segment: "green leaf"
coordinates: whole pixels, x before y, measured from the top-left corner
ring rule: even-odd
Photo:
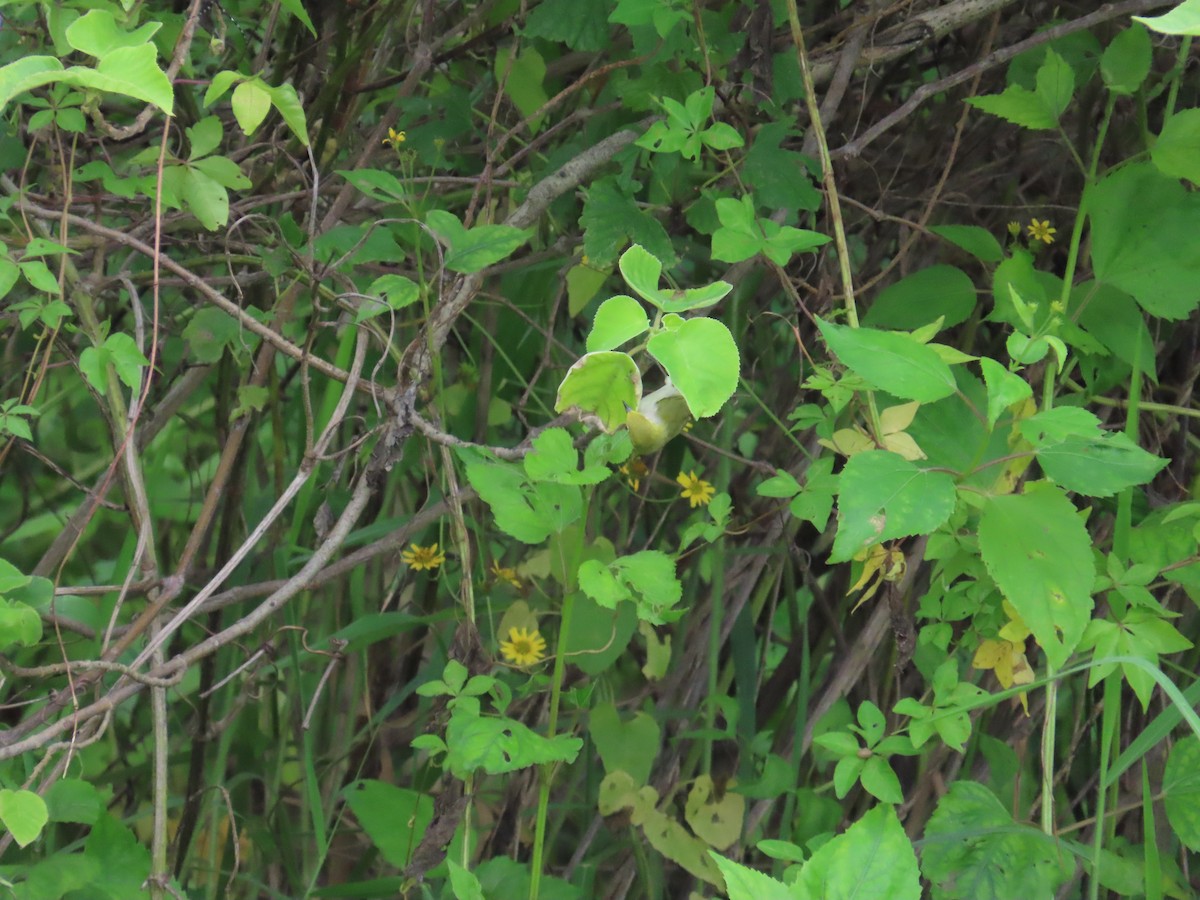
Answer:
[[[562,43],[573,50],[583,52],[596,52],[608,47],[609,33],[604,6],[570,0],[544,0],[531,10],[525,22],[524,35]]]
[[[953,479],[947,473],[922,470],[915,464],[890,451],[873,450],[856,454],[849,459],[839,477],[838,528],[829,562],[843,562],[849,560],[860,550],[893,538],[930,533],[946,522],[954,509],[956,497]]]
[[[448,867],[449,879],[455,900],[486,900],[479,880],[473,872],[462,867],[452,859],[447,858],[446,862]]]
[[[547,738],[536,733],[520,722],[504,717],[483,717],[463,711],[460,706],[451,716],[447,729],[446,742],[448,746],[446,765],[456,778],[464,779],[480,770],[488,774],[502,774],[541,764],[574,761],[583,743],[579,738],[562,734]]]
[[[820,208],[822,196],[813,184],[806,167],[807,157],[791,150],[783,149],[780,145],[795,129],[794,119],[767,123],[756,131],[751,149],[745,154],[741,169],[743,177],[752,189],[759,206],[793,212],[799,210],[814,211]]]
[[[1086,202],[1092,229],[1092,254],[1096,279],[1127,292],[1150,314],[1173,320],[1188,317],[1200,303],[1200,293],[1194,289],[1200,278],[1200,255],[1194,252],[1192,236],[1200,232],[1200,194],[1186,190],[1177,179],[1162,174],[1150,163],[1133,163],[1110,173],[1088,193]]]
[[[92,9],[65,28],[65,36],[70,45],[81,52],[99,58],[116,49],[136,46],[147,43],[161,27],[161,22],[147,22],[133,32],[125,32],[118,27],[114,15],[108,10]]]
[[[560,532],[582,515],[582,500],[578,487],[545,482],[531,484],[520,467],[512,464],[489,461],[480,454],[465,451],[458,451],[465,464],[468,480],[491,509],[497,527],[514,538],[528,544],[541,543],[553,533]]]
[[[648,352],[661,364],[686,402],[693,417],[699,419],[716,415],[736,391],[740,370],[740,361],[737,345],[727,327],[714,319],[700,317],[686,320],[673,329],[668,328],[651,337],[647,345]]]
[[[105,811],[93,826],[84,844],[84,856],[97,864],[97,874],[85,892],[92,897],[116,898],[135,897],[144,893],[144,885],[150,873],[150,853],[134,833],[113,815]]]
[[[579,567],[579,583],[582,590],[600,605],[612,609],[622,600],[628,599],[636,604],[639,619],[657,626],[678,619],[684,612],[673,607],[682,599],[682,587],[675,573],[675,560],[660,551],[647,550],[621,557],[607,564],[597,560],[587,560]]]
[[[431,210],[427,215],[427,222],[432,230],[449,245],[449,251],[445,257],[445,267],[451,270],[467,274],[477,272],[509,256],[532,236],[532,231],[504,225],[482,225],[466,230],[454,214],[441,210]]]
[[[221,70],[214,75],[203,99],[203,104],[206,108],[225,94],[232,85],[250,77],[235,71],[227,70]]]
[[[420,289],[416,283],[403,276],[389,274],[378,277],[367,289],[367,293],[379,297],[378,301],[371,299],[360,299],[361,304],[355,317],[355,322],[359,323],[380,315],[390,310],[394,312],[405,308],[420,300]]]
[[[1167,818],[1180,841],[1193,851],[1200,852],[1200,739],[1193,735],[1187,735],[1179,740],[1171,749],[1163,775],[1162,791]]]
[[[726,894],[730,900],[792,900],[794,895],[786,885],[767,875],[725,858],[713,851],[709,853],[719,868],[724,879]]]
[[[893,900],[920,900],[921,892],[917,858],[892,806],[880,805],[870,810],[844,833],[820,847],[803,867],[797,880],[791,887],[794,900],[866,900],[870,898]]]
[[[583,250],[593,267],[607,269],[617,262],[619,252],[630,242],[644,246],[655,257],[672,265],[678,260],[670,237],[660,222],[649,213],[621,188],[616,177],[610,176],[599,180],[588,188],[579,222],[584,229]],[[587,5],[571,0],[576,6]]]
[[[47,806],[41,797],[35,792],[26,790],[13,790],[5,788],[0,790],[0,820],[12,835],[17,844],[22,848],[26,847],[39,837],[48,820]]]
[[[211,156],[193,161],[191,168],[202,173],[225,188],[234,189],[245,189],[252,186],[250,179],[245,175],[234,161],[224,156]]]
[[[712,235],[712,253],[714,258],[728,262],[739,262],[760,253],[779,265],[786,265],[794,253],[810,250],[829,242],[830,238],[817,232],[782,226],[769,219],[756,217],[752,197],[744,196],[740,201],[729,198],[717,198],[715,205],[721,225]]]
[[[533,117],[535,113],[547,104],[549,97],[544,86],[547,65],[539,52],[528,44],[517,54],[515,45],[507,50],[495,53],[494,72],[497,82],[501,84],[504,92],[523,117],[528,120],[530,130],[535,133],[539,130],[544,116]]]
[[[334,171],[366,196],[384,202],[392,202],[406,199],[410,192],[399,178],[390,172],[376,169],[339,170]]]
[[[608,479],[612,473],[606,465],[588,466],[579,471],[579,453],[574,447],[569,433],[563,428],[550,428],[540,434],[533,440],[531,452],[525,456],[523,463],[526,474],[532,481],[549,481],[563,484],[582,485],[598,484]]]
[[[1139,89],[1148,75],[1152,64],[1152,45],[1146,29],[1140,25],[1134,25],[1119,33],[1109,44],[1102,55],[1100,67],[1103,80],[1110,92],[1121,95],[1132,95]]]
[[[757,486],[756,492],[758,496],[781,498],[788,498],[792,497],[801,491],[801,487],[794,477],[785,471],[776,469],[776,475],[768,479]]]
[[[45,797],[49,820],[56,822],[67,822],[91,825],[95,823],[105,808],[105,800],[93,784],[78,778],[62,778],[54,782],[47,791]]]
[[[220,309],[206,305],[197,310],[192,319],[184,329],[182,335],[189,345],[189,359],[206,364],[212,364],[219,360],[227,347],[235,346],[242,332],[239,322]]]
[[[1093,607],[1091,592],[1095,575],[1090,538],[1073,505],[1059,489],[1046,485],[1029,485],[1025,494],[990,497],[982,511],[979,527],[979,547],[987,570],[1031,630],[1053,668],[1061,668],[1082,637]]]
[[[1057,116],[1049,109],[1040,95],[1020,85],[1014,84],[1008,86],[1002,93],[968,98],[966,103],[1021,127],[1033,130],[1047,130],[1057,127]]]
[[[242,81],[234,90],[231,99],[232,108],[239,125],[247,136],[252,135],[265,119],[271,108],[271,96],[263,82],[256,77]]]
[[[662,263],[641,246],[635,243],[623,253],[619,261],[619,268],[630,287],[644,299],[664,312],[677,313],[711,306],[728,294],[733,286],[722,280],[706,286],[681,291],[661,290],[658,286],[662,269]]]
[[[295,88],[292,84],[286,83],[276,86],[264,85],[270,95],[272,103],[296,138],[300,141],[301,145],[306,147],[310,144],[307,132],[306,117]]]
[[[984,357],[979,360],[988,393],[987,418],[989,427],[994,426],[999,417],[1010,407],[1032,397],[1032,387],[1022,378],[991,358]]]
[[[645,332],[651,326],[643,305],[633,298],[626,295],[616,295],[604,301],[597,310],[592,329],[587,338],[586,349],[590,352],[602,350],[611,350]]]
[[[215,116],[207,116],[186,129],[189,148],[188,160],[196,160],[212,153],[220,144],[223,134],[223,127],[219,117]]]
[[[841,362],[875,388],[886,391],[896,397],[928,403],[947,397],[954,392],[956,385],[954,375],[935,350],[914,340],[911,336],[902,333],[841,326],[818,320],[818,325],[828,345]]]
[[[1156,31],[1166,34],[1200,36],[1200,0],[1185,0],[1179,6],[1167,13],[1156,17],[1133,16],[1134,20]]]
[[[402,870],[411,862],[413,852],[433,819],[434,811],[433,799],[428,795],[373,779],[353,781],[343,789],[342,795],[365,833],[389,865]]]
[[[961,225],[930,226],[930,231],[954,244],[984,263],[998,263],[1003,259],[1004,255],[1001,245],[991,233],[980,226]]]
[[[878,755],[874,755],[866,760],[862,770],[859,774],[859,780],[864,790],[883,802],[899,804],[903,802],[904,796],[899,780],[894,771],[886,759]]]
[[[950,328],[967,320],[976,307],[977,299],[974,283],[961,269],[946,265],[936,265],[920,269],[884,289],[868,309],[863,321],[868,326],[892,329],[916,329],[943,318],[942,328]]]
[[[573,364],[559,387],[554,411],[561,413],[573,407],[598,417],[601,427],[610,433],[625,423],[628,409],[636,408],[641,398],[642,389],[641,378],[637,365],[627,354],[614,351],[598,351],[586,354]]]
[[[305,9],[301,0],[280,0],[281,7],[299,20],[310,33],[313,37],[317,37],[317,32],[308,14]]]
[[[598,675],[610,668],[617,659],[623,655],[638,627],[638,619],[633,605],[619,603],[619,598],[606,608],[589,596],[579,593],[574,600],[575,606],[568,633],[565,638],[567,658],[588,675]]]
[[[0,68],[0,111],[15,97],[39,86],[62,79],[64,70],[62,64],[57,58],[48,56],[25,56]]]
[[[685,805],[685,820],[695,835],[717,850],[726,850],[736,842],[741,835],[745,817],[746,797],[732,791],[724,792],[719,798],[711,776],[702,773],[693,780]]]
[[[157,50],[153,42],[113,50],[100,59],[94,70],[82,67],[73,67],[65,72],[63,80],[76,85],[129,96],[154,105],[168,115],[173,115],[173,88],[165,73],[159,66],[157,60]]]
[[[933,900],[1009,900],[1052,896],[1073,870],[1073,860],[1049,837],[1030,827],[1015,823],[1007,810],[984,785],[968,780],[959,780],[952,784],[928,822],[922,843],[921,869],[931,883]]]
[[[1187,179],[1195,184],[1200,184],[1200,109],[1187,109],[1177,112],[1165,121],[1161,133],[1151,150],[1151,159],[1160,172],[1168,176]]]
[[[15,600],[0,598],[0,649],[7,649],[13,645],[32,646],[41,641],[43,633],[41,619],[37,611],[26,603]]]
[[[1145,451],[1123,433],[1102,431],[1098,418],[1085,410],[1067,407],[1060,407],[1042,412],[1020,422],[1020,432],[1033,444],[1039,463],[1049,478],[1066,489],[1090,496],[1108,497],[1126,488],[1150,481],[1169,462]]]
[[[1064,59],[1052,49],[1047,49],[1045,59],[1036,76],[1036,93],[1052,116],[1057,121],[1070,104],[1075,86],[1074,72]]]
[[[622,771],[629,773],[636,787],[648,784],[653,763],[659,752],[661,744],[661,730],[654,718],[644,712],[637,712],[629,721],[622,721],[620,714],[611,702],[603,702],[592,708],[588,718],[588,732],[601,758],[607,773]]]
[[[182,195],[187,207],[207,230],[214,231],[227,223],[229,214],[228,192],[224,186],[197,168],[189,168],[183,173],[182,186]]]

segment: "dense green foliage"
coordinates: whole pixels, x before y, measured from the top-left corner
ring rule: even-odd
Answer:
[[[1200,370],[1200,100],[1191,35],[1200,33],[1200,0],[1145,25],[1131,17],[1169,11],[1166,0],[858,4],[785,0],[225,0],[0,1],[0,338],[0,891],[20,899],[163,897],[697,898],[835,900],[1191,897],[1200,884],[1199,550],[1195,377]]]

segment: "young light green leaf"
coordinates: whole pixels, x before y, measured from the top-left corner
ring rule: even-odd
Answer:
[[[5,788],[0,790],[0,820],[20,847],[24,848],[37,839],[48,820],[48,812],[45,802],[37,793],[27,790],[13,790]]]
[[[1200,36],[1200,0],[1185,0],[1171,11],[1156,17],[1133,16],[1134,20],[1158,32],[1166,34]]]
[[[77,85],[129,96],[154,105],[168,115],[173,115],[173,88],[165,73],[158,65],[156,47],[152,42],[134,46],[115,49],[100,59],[95,69],[77,66],[67,70],[64,74],[63,80]]]
[[[677,328],[663,330],[649,339],[647,350],[666,370],[672,382],[684,398],[694,418],[705,418],[717,414],[736,390],[740,371],[740,361],[737,345],[727,327],[714,319],[701,317],[683,321]]]
[[[582,746],[582,739],[562,734],[549,738],[538,734],[520,722],[506,717],[479,716],[456,709],[447,727],[446,743],[449,747],[445,763],[455,777],[463,779],[480,770],[489,774],[502,774],[541,764],[557,762],[573,762]]]
[[[645,332],[650,326],[648,317],[643,306],[635,299],[626,295],[616,295],[605,300],[597,310],[591,331],[588,336],[586,348],[589,352],[613,349]]]
[[[610,433],[625,423],[628,410],[637,408],[642,392],[641,376],[636,363],[627,354],[611,350],[587,353],[573,364],[558,389],[555,411],[561,413],[573,407],[597,417],[602,428]]]
[[[725,881],[725,889],[729,900],[793,900],[794,895],[786,885],[770,876],[733,861],[724,858],[714,851],[710,851],[711,856],[718,866]]]
[[[239,125],[247,136],[251,136],[264,121],[271,108],[271,96],[263,82],[256,77],[240,82],[233,92],[231,99],[232,108]]]
[[[531,452],[525,456],[523,463],[526,474],[532,481],[549,481],[564,484],[584,485],[601,483],[610,477],[611,471],[605,465],[587,466],[579,471],[579,453],[574,447],[569,433],[563,428],[550,428],[540,434],[533,440]]]
[[[16,96],[40,86],[61,79],[64,68],[58,58],[47,56],[25,56],[0,68],[0,111]]]
[[[1061,668],[1082,637],[1093,608],[1091,591],[1095,575],[1090,538],[1072,503],[1057,487],[1031,484],[1025,494],[990,497],[983,509],[979,526],[979,547],[988,572],[1034,634],[1053,668]]]
[[[113,13],[109,10],[92,9],[66,27],[65,32],[66,39],[71,46],[83,53],[100,58],[119,48],[136,46],[148,42],[161,27],[161,22],[147,22],[132,32],[127,32],[118,27]]]

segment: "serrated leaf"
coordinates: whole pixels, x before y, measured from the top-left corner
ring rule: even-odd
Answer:
[[[1179,740],[1171,749],[1164,771],[1162,789],[1167,817],[1175,834],[1181,842],[1194,851],[1200,852],[1200,739],[1193,735],[1188,735]]]
[[[794,900],[864,900],[871,898],[894,900],[919,900],[921,892],[917,860],[912,846],[891,806],[879,805],[869,811],[845,832],[821,846],[804,866],[791,889]]]
[[[740,370],[740,360],[736,343],[726,326],[711,318],[694,318],[684,321],[677,329],[661,331],[648,341],[647,350],[665,369],[675,387],[685,400],[693,417],[698,419],[716,415],[737,389]]]
[[[830,558],[830,562],[844,562],[863,549],[893,538],[930,533],[946,522],[954,509],[956,497],[954,481],[947,473],[923,470],[913,463],[892,452],[873,450],[857,454],[849,459],[839,477],[838,528]]]
[[[1023,494],[991,497],[982,510],[979,527],[979,547],[988,572],[1031,630],[1053,668],[1061,668],[1080,641],[1091,614],[1094,567],[1090,538],[1072,503],[1055,486],[1039,485]]]
[[[588,336],[586,348],[589,352],[613,349],[645,332],[651,326],[644,307],[635,299],[626,295],[616,295],[605,300],[597,310],[591,331]]]
[[[1002,93],[968,98],[967,103],[995,116],[1022,127],[1033,130],[1048,130],[1057,126],[1057,117],[1049,110],[1041,97],[1036,93],[1020,85],[1013,84],[1006,88]]]
[[[586,354],[573,364],[558,389],[555,410],[560,413],[574,407],[597,417],[603,429],[610,433],[625,423],[628,410],[637,408],[642,392],[641,376],[636,363],[627,354],[614,351],[598,351]]]
[[[968,780],[960,780],[951,785],[926,826],[922,848],[921,869],[931,883],[933,900],[1006,900],[1052,896],[1074,868],[1071,858],[1064,855],[1053,839],[1030,827],[1015,823],[1007,810],[985,786]]]
[[[579,453],[574,447],[570,434],[563,428],[550,428],[540,434],[533,440],[531,452],[525,456],[523,463],[526,474],[533,481],[549,481],[564,484],[582,485],[597,484],[607,480],[611,473],[606,465],[588,466],[579,471]]]
[[[989,427],[993,426],[1006,409],[1032,396],[1032,387],[1022,378],[991,358],[983,357],[979,362],[988,392],[987,418]]]

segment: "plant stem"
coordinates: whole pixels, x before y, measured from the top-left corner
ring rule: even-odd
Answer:
[[[529,900],[537,900],[539,895],[545,845],[545,833],[550,790],[554,772],[554,763],[547,763],[541,767],[533,852],[531,863],[532,871]],[[573,612],[573,593],[568,593],[563,602],[552,680],[550,704],[547,732],[547,738],[552,739],[555,735],[565,667],[565,649]]]

